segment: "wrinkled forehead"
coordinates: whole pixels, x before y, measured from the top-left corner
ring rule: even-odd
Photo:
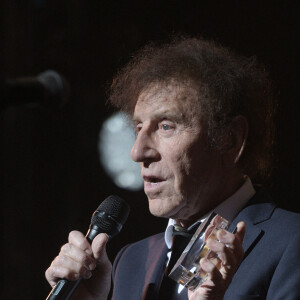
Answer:
[[[149,107],[150,106],[154,109],[159,109],[163,105],[168,105],[170,109],[175,108],[181,111],[190,112],[194,112],[194,113],[198,110],[200,105],[199,100],[199,94],[197,90],[189,83],[184,83],[170,82],[166,84],[158,83],[152,84],[143,89],[138,98],[134,109],[133,116],[139,111],[145,107]]]

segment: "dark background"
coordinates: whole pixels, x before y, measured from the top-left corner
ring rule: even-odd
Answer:
[[[296,164],[299,151],[298,108],[299,90],[298,86],[299,50],[298,42],[299,24],[297,20],[299,13],[297,1],[168,1],[132,1],[20,0],[0,0],[0,79],[34,76],[47,69],[53,69],[64,75],[70,83],[71,93],[68,103],[60,109],[50,110],[44,107],[31,108],[23,106],[12,106],[0,112],[1,219],[1,299],[45,299],[50,289],[44,277],[44,272],[67,238],[68,232],[74,229],[86,232],[92,213],[101,201],[110,194],[117,194],[127,200],[132,210],[129,220],[121,234],[108,245],[111,259],[123,245],[164,229],[166,222],[149,216],[146,199],[142,192],[130,192],[117,188],[105,174],[99,162],[97,150],[98,134],[102,123],[112,112],[105,104],[105,89],[119,68],[129,60],[133,52],[149,41],[162,41],[175,34],[201,35],[206,38],[212,38],[244,55],[254,55],[267,66],[276,87],[280,104],[277,119],[277,141],[275,152],[277,158],[272,179],[267,185],[275,200],[285,208],[299,212],[299,185]]]

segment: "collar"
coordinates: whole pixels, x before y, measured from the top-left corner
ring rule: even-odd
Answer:
[[[243,184],[235,193],[225,200],[218,205],[213,211],[220,215],[229,221],[232,222],[239,212],[254,195],[255,194],[255,190],[252,183],[250,178],[245,175],[245,180]],[[165,242],[168,248],[171,249],[172,243],[172,237],[173,225],[176,223],[174,219],[169,219],[169,221],[165,233]],[[188,229],[205,220],[206,218],[212,211],[205,215],[189,227]]]

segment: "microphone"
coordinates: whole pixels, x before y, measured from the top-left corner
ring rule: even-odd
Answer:
[[[90,226],[88,231],[86,235],[86,239],[91,243],[96,236],[100,233],[105,233],[109,236],[109,240],[118,234],[121,230],[128,217],[130,209],[127,203],[121,198],[115,195],[111,195],[103,201],[97,209],[92,216]],[[61,279],[52,290],[46,299],[47,300],[68,300],[71,296],[79,284],[81,280],[80,278],[76,281],[70,281],[65,279]]]
[[[54,70],[47,70],[34,77],[28,77],[6,80],[0,87],[0,106],[2,109],[10,106],[26,104],[32,106],[43,105],[50,108],[53,108],[61,106],[65,103],[69,94],[69,85],[65,78],[64,78]]]

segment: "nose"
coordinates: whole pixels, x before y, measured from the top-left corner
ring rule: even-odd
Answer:
[[[149,132],[145,129],[142,128],[138,134],[135,142],[131,150],[131,157],[133,161],[138,162],[149,163],[155,161],[159,159],[159,154],[155,140],[155,137],[152,136],[151,132]]]

